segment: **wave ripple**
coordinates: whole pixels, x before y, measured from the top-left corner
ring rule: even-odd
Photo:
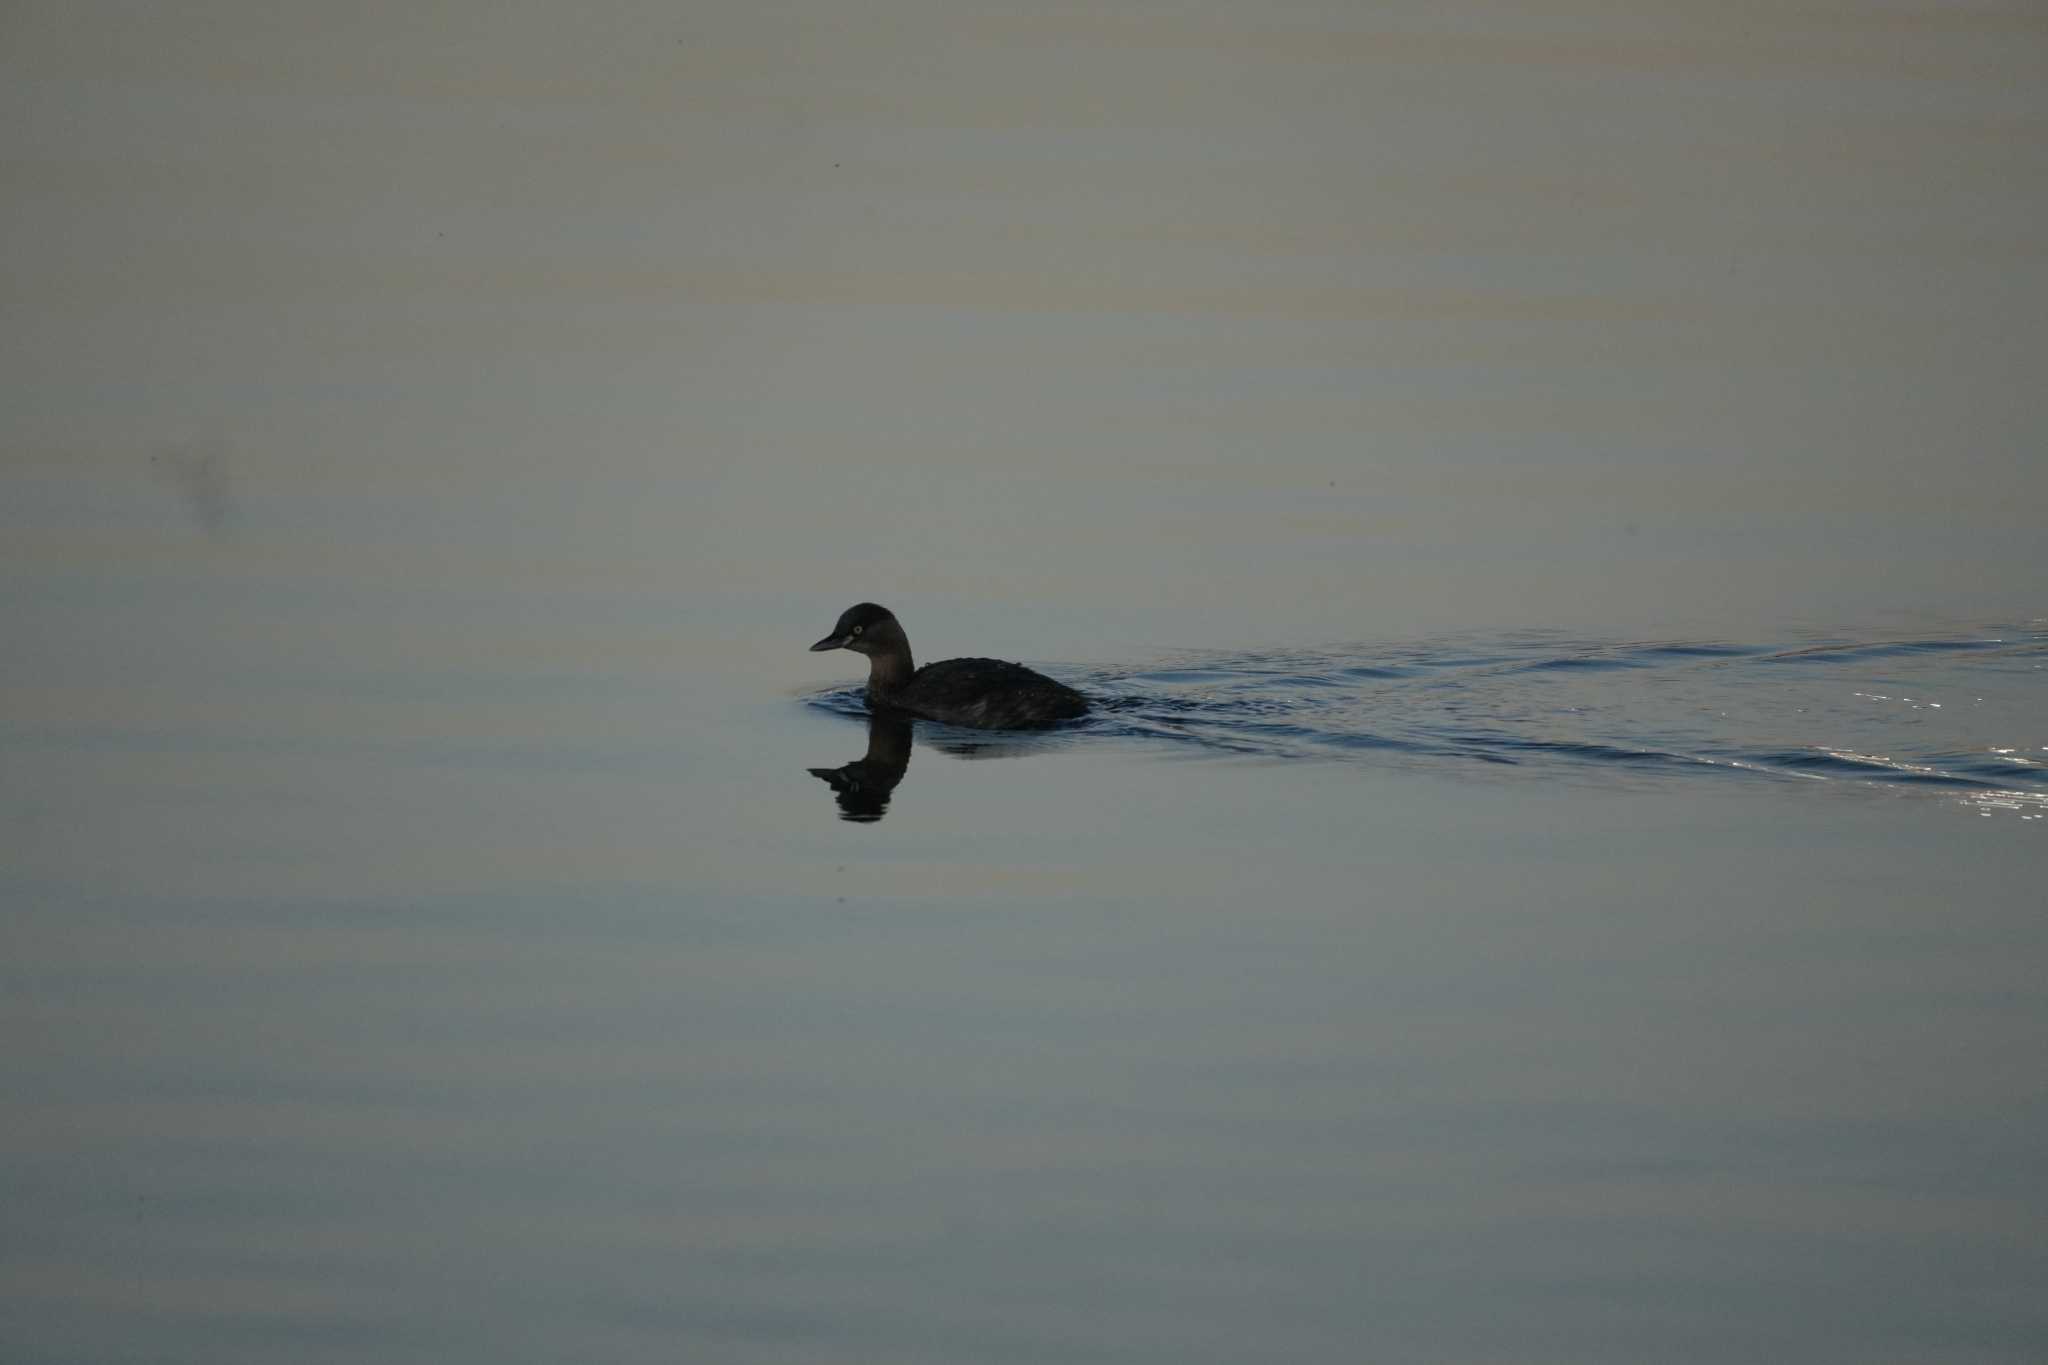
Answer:
[[[1929,639],[1829,639],[1774,643],[1585,640],[1530,633],[1322,651],[1191,656],[1139,672],[1101,672],[1081,682],[1111,700],[1087,729],[1253,756],[1488,765],[1558,775],[1639,782],[1736,773],[1948,791],[2036,815],[2048,807],[2048,632],[2007,628]]]

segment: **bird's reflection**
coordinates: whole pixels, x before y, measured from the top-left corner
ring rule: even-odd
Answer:
[[[869,718],[867,754],[838,768],[812,768],[807,770],[833,787],[844,820],[859,822],[877,822],[886,811],[892,793],[907,771],[912,743],[912,726],[909,719],[900,715],[876,714]]]
[[[1050,731],[1014,731],[997,734],[916,720],[899,712],[885,711],[868,715],[869,748],[863,757],[837,768],[811,768],[807,770],[830,785],[836,794],[843,819],[860,822],[878,821],[886,811],[892,794],[907,770],[916,725],[928,746],[948,756],[963,759],[986,759],[1028,756],[1057,747],[1062,738]]]

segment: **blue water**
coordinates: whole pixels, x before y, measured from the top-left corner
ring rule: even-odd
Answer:
[[[1818,637],[1759,642],[1705,640],[1607,641],[1534,631],[1318,650],[1191,654],[1134,669],[1055,670],[1096,698],[1096,714],[1051,734],[1001,737],[933,725],[923,727],[930,743],[959,755],[1031,752],[1110,740],[1153,742],[1266,759],[1340,761],[1573,782],[1642,784],[1755,780],[1937,796],[2032,821],[2048,815],[2048,633],[2037,621],[1927,638]],[[849,716],[866,713],[858,687],[819,693],[815,703]]]
[[[844,682],[819,692],[814,613],[747,611],[733,652],[668,639],[674,606],[595,615],[580,601],[411,590],[309,598],[287,617],[262,592],[225,592],[144,618],[145,585],[89,601],[14,664],[65,703],[0,728],[3,923],[0,1160],[0,1359],[53,1365],[513,1361],[1295,1362],[2036,1361],[2048,1339],[2043,996],[2047,624],[1955,623],[1906,635],[1633,641],[1530,632],[1048,666],[1101,703],[1083,723],[1013,736],[876,720]],[[68,684],[102,658],[151,659],[98,689]],[[931,654],[970,632],[934,619]]]

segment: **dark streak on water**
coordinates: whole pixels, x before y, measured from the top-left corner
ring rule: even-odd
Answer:
[[[926,742],[967,757],[1033,752],[1101,738],[1169,742],[1218,753],[1272,759],[1346,760],[1596,781],[1683,780],[1747,774],[1940,791],[2037,820],[2048,805],[2048,633],[2035,625],[1955,638],[1805,641],[1770,645],[1707,641],[1607,642],[1533,633],[1311,651],[1189,655],[1152,667],[1084,673],[1056,670],[1096,699],[1096,715],[1052,733],[998,736],[934,726],[923,731]],[[866,714],[858,688],[818,694],[813,703],[847,716]]]

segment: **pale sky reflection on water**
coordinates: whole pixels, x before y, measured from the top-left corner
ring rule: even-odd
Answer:
[[[2028,168],[2043,116],[2041,17],[2024,8],[1468,6],[1052,9],[899,5],[855,17],[829,7],[601,10],[571,23],[547,6],[358,10],[284,20],[261,8],[17,8],[10,24],[10,402],[8,463],[119,477],[167,445],[226,447],[255,544],[418,576],[589,578],[617,590],[700,586],[808,593],[845,581],[867,594],[1181,612],[1173,644],[1257,634],[1330,638],[1531,622],[1623,628],[1976,605],[1989,617],[2030,606],[2042,473],[2040,178]],[[82,533],[15,498],[15,532]]]

